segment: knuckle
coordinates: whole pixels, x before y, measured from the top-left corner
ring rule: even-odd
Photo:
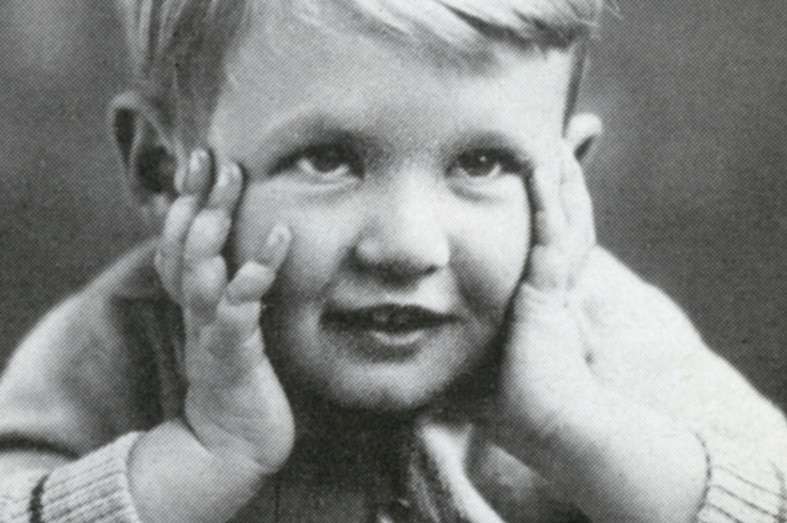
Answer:
[[[219,257],[213,257],[215,258],[192,265],[189,271],[184,274],[184,292],[186,296],[187,303],[194,303],[211,302],[215,304],[221,296],[225,286],[225,266],[223,260]]]
[[[270,288],[275,278],[275,271],[270,267],[254,264],[245,264],[238,272],[227,287],[227,292],[229,300],[235,304],[259,302],[262,297]]]
[[[225,242],[231,226],[231,220],[227,212],[219,210],[204,210],[196,217],[188,234],[185,250],[185,256],[196,260],[215,253],[221,249]]]
[[[229,226],[230,218],[228,213],[225,209],[219,208],[205,208],[195,218],[192,228],[195,230],[200,230],[204,229],[206,233],[221,233]]]
[[[175,200],[172,204],[167,215],[164,225],[162,236],[167,239],[176,240],[181,239],[187,232],[195,214],[197,209],[197,202],[192,198],[185,199],[182,197]]]
[[[181,196],[174,200],[171,205],[168,212],[167,219],[170,224],[177,224],[188,220],[194,211],[197,204],[196,198],[192,196]]]
[[[205,258],[197,255],[194,251],[189,249],[185,251],[182,260],[182,267],[184,274],[188,275],[192,275],[196,273],[200,272],[201,267],[205,262]]]
[[[216,319],[218,330],[223,338],[229,340],[238,345],[253,337],[255,333],[259,328],[260,308],[259,304],[250,303],[234,306],[222,301],[219,304],[216,310]]]
[[[568,258],[565,252],[554,248],[535,249],[531,257],[531,281],[534,286],[539,289],[561,289],[565,287],[569,275]]]

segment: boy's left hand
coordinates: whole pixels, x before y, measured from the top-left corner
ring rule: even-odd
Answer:
[[[705,478],[705,458],[702,446],[693,433],[667,418],[610,390],[594,375],[577,322],[579,316],[573,309],[572,289],[595,242],[591,205],[580,167],[570,150],[564,151],[560,173],[538,170],[527,180],[533,219],[531,250],[524,278],[513,300],[507,339],[504,346],[497,393],[481,424],[481,434],[542,476],[594,521],[692,521],[701,501]]]
[[[599,387],[588,366],[577,323],[577,316],[572,313],[571,288],[579,276],[587,256],[595,242],[592,208],[580,167],[570,151],[564,150],[561,160],[561,173],[538,170],[527,180],[533,224],[530,252],[524,278],[515,295],[509,320],[508,336],[500,369],[500,381],[495,415],[492,420],[495,436],[503,442],[511,441],[514,446],[527,447],[529,455],[536,448],[548,449],[573,421],[591,406],[588,402],[599,396]]]

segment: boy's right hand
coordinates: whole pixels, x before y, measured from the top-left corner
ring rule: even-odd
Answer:
[[[276,273],[286,256],[290,241],[289,230],[282,226],[274,227],[257,259],[245,263],[229,281],[227,264],[222,253],[231,229],[232,217],[241,194],[243,181],[240,168],[234,164],[215,165],[208,151],[198,150],[193,153],[187,169],[180,170],[176,183],[179,197],[171,204],[156,256],[156,268],[167,291],[182,307],[185,330],[184,367],[187,385],[183,422],[206,452],[220,461],[258,469],[261,477],[277,472],[291,452],[294,438],[293,417],[285,394],[265,353],[259,317],[265,311],[261,300],[273,283]]]

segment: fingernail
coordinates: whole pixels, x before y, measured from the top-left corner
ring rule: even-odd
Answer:
[[[241,173],[239,167],[234,164],[225,164],[219,168],[213,188],[209,199],[208,206],[214,208],[229,207],[233,207],[240,193],[241,183]]]
[[[258,258],[259,262],[273,268],[278,268],[285,259],[291,236],[289,229],[283,225],[279,224],[274,226],[260,252]]]
[[[190,194],[197,194],[201,192],[205,189],[207,176],[206,173],[210,159],[208,153],[203,149],[196,149],[191,155],[189,162],[189,167],[183,183],[182,192]]]

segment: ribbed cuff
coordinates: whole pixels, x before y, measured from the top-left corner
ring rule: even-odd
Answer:
[[[707,466],[707,478],[705,496],[697,517],[697,523],[775,523],[787,521],[785,517],[787,502],[783,472],[754,451],[747,453],[741,449],[711,438],[700,437],[706,452]]]
[[[4,523],[31,523],[30,510],[31,494],[46,476],[46,471],[31,471],[17,474],[9,478],[0,478],[0,520]]]
[[[131,433],[122,437],[115,442],[92,453],[72,463],[54,470],[34,490],[28,508],[31,516],[30,523],[63,523],[89,522],[138,523],[139,519],[135,511],[128,484],[127,465],[130,450],[140,436],[140,433]]]

